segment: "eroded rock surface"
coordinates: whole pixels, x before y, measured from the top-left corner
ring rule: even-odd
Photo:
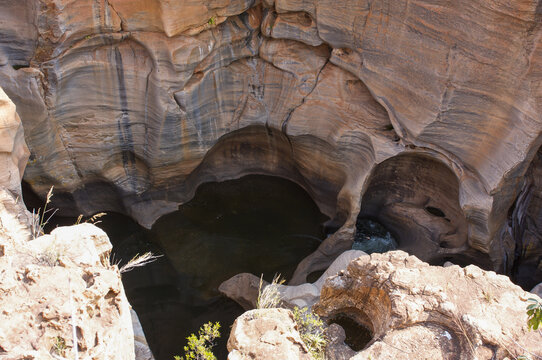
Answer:
[[[292,312],[285,309],[260,309],[246,312],[236,320],[232,328],[230,336],[228,340],[228,360],[257,359],[282,360],[296,360],[300,359],[307,360],[312,359],[297,330],[296,324]]]
[[[125,295],[118,270],[109,264],[109,254],[111,247],[108,237],[103,231],[91,224],[82,224],[77,226],[58,228],[50,234],[29,242],[15,242],[0,235],[0,247],[5,250],[0,255],[0,301],[2,308],[0,315],[0,354],[12,359],[52,359],[56,356],[72,358],[77,350],[80,358],[87,356],[99,359],[134,359],[134,346],[130,307]]]
[[[330,0],[224,1],[109,0],[91,1],[51,0],[4,0],[0,17],[0,83],[18,107],[31,153],[25,180],[42,196],[55,184],[57,207],[73,210],[73,216],[111,210],[128,214],[146,227],[190,198],[199,184],[254,174],[280,175],[301,184],[330,218],[329,227],[340,229],[300,266],[292,283],[302,284],[310,272],[326,269],[335,257],[352,246],[357,214],[373,217],[390,228],[402,248],[432,263],[475,261],[487,268],[521,274],[520,265],[529,271],[539,265],[538,251],[525,250],[524,244],[540,242],[513,227],[514,203],[527,182],[523,177],[542,142],[541,71],[542,59],[540,2],[533,0],[498,2],[483,0],[433,1],[349,0],[338,3]],[[539,197],[532,197],[531,212],[536,212]],[[395,192],[378,187],[381,181]]]
[[[330,317],[343,313],[372,331],[373,339],[366,348],[355,355],[352,359],[419,359],[422,353],[424,358],[438,359],[494,359],[513,358],[523,355],[542,355],[542,347],[538,333],[527,329],[526,298],[535,296],[512,284],[507,277],[484,271],[473,265],[464,268],[454,265],[446,268],[431,266],[401,251],[387,253],[361,257],[351,262],[346,271],[327,279],[322,289],[320,301],[313,309],[321,316]]]

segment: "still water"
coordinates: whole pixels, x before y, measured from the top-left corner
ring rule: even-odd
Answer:
[[[201,185],[191,201],[181,206],[178,211],[164,216],[158,220],[150,231],[143,229],[125,216],[110,214],[103,218],[100,226],[107,232],[114,246],[114,258],[122,264],[138,253],[149,251],[163,255],[158,261],[123,275],[123,281],[129,300],[138,314],[149,343],[157,359],[172,359],[174,355],[182,355],[182,349],[186,342],[185,338],[207,321],[220,321],[222,336],[214,353],[221,359],[227,356],[226,343],[233,320],[244,311],[236,303],[220,295],[217,289],[220,283],[241,272],[249,272],[257,275],[264,274],[264,278],[270,281],[275,273],[279,273],[288,279],[300,261],[316,249],[324,237],[322,224],[327,219],[304,190],[296,184],[280,178],[263,176],[246,176],[241,179]]]

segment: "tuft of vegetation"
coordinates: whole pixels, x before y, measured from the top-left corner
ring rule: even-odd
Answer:
[[[216,26],[216,16],[211,16],[213,17],[209,18],[208,23],[207,21],[208,25],[212,26]]]
[[[494,301],[494,297],[492,293],[490,291],[482,290],[482,293],[484,298],[488,303],[492,303]]]
[[[33,240],[40,236],[44,234],[44,228],[48,223],[50,219],[54,216],[58,209],[47,209],[47,205],[51,202],[51,199],[53,195],[53,190],[54,186],[51,187],[46,197],[46,202],[42,212],[40,207],[36,213],[34,208],[32,214],[32,219],[31,228]]]
[[[39,256],[39,261],[42,263],[52,267],[56,266],[59,262],[61,256],[65,254],[66,249],[53,241],[49,244]]]
[[[325,329],[324,324],[320,317],[312,312],[306,307],[300,309],[296,306],[293,312],[295,320],[297,324],[301,338],[307,347],[312,357],[316,360],[325,360],[325,349],[328,343],[328,341],[324,333]]]
[[[65,353],[67,348],[66,344],[65,339],[60,336],[55,336],[57,337],[53,338],[52,351],[57,355],[61,356],[65,356]]]
[[[125,273],[130,271],[136,268],[144,266],[155,261],[159,258],[163,256],[164,255],[155,255],[151,252],[147,252],[142,255],[137,254],[127,263],[119,268],[120,273]]]
[[[89,223],[95,225],[101,222],[101,220],[97,220],[100,218],[108,214],[104,212],[101,212],[94,215],[88,219],[83,222],[84,223]],[[80,225],[83,218],[83,216],[84,215],[80,214],[75,223],[75,225]]]
[[[257,309],[261,309],[278,308],[282,300],[281,295],[279,291],[279,286],[283,284],[285,280],[280,278],[281,274],[276,274],[273,279],[271,284],[262,289],[263,283],[263,273],[260,278],[258,294],[257,303],[256,305]]]
[[[214,323],[208,322],[201,327],[198,332],[198,336],[192,334],[187,337],[188,343],[184,348],[185,356],[174,356],[174,360],[217,360],[216,356],[212,353],[212,348],[216,345],[214,340],[220,337],[220,323],[218,322]]]
[[[529,303],[526,308],[526,311],[529,318],[527,324],[529,329],[536,330],[539,328],[542,323],[542,303],[537,300],[538,299],[532,298],[527,299],[528,303]]]

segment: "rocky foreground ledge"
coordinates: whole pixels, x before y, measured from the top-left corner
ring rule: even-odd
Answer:
[[[528,330],[525,310],[527,298],[536,296],[521,289],[504,276],[482,270],[475,266],[460,267],[456,265],[448,267],[431,266],[401,251],[361,257],[352,261],[346,270],[328,278],[322,288],[320,300],[312,309],[324,318],[344,314],[362,324],[370,330],[373,336],[372,340],[365,349],[356,353],[344,345],[344,333],[332,339],[326,355],[331,359],[466,359],[516,359],[522,355],[531,360],[542,357],[542,335],[538,332]],[[299,336],[292,316],[288,316],[288,310],[279,309],[275,310],[254,310],[246,313],[236,320],[229,341],[230,359],[303,359],[310,357],[298,340]],[[265,358],[252,355],[266,354]]]
[[[125,295],[118,268],[109,264],[111,245],[106,234],[94,225],[88,224],[58,228],[49,234],[28,242],[29,231],[25,224],[27,212],[23,204],[4,189],[0,190],[0,359],[74,359],[76,351],[80,359],[134,359],[134,338],[129,304]]]

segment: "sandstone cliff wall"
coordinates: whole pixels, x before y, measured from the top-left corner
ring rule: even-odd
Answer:
[[[330,225],[342,227],[301,265],[294,282],[300,283],[308,272],[325,268],[336,255],[350,247],[357,214],[376,217],[396,233],[403,247],[429,261],[477,259],[479,263],[498,270],[509,270],[523,249],[508,220],[524,182],[524,176],[541,144],[541,12],[538,0],[487,1],[329,0],[225,0],[217,1],[113,0],[1,0],[0,83],[18,107],[31,153],[25,179],[42,196],[54,183],[60,206],[88,214],[103,210],[125,212],[146,226],[189,199],[201,182],[233,178],[252,173],[284,176],[302,185],[332,219]]]

